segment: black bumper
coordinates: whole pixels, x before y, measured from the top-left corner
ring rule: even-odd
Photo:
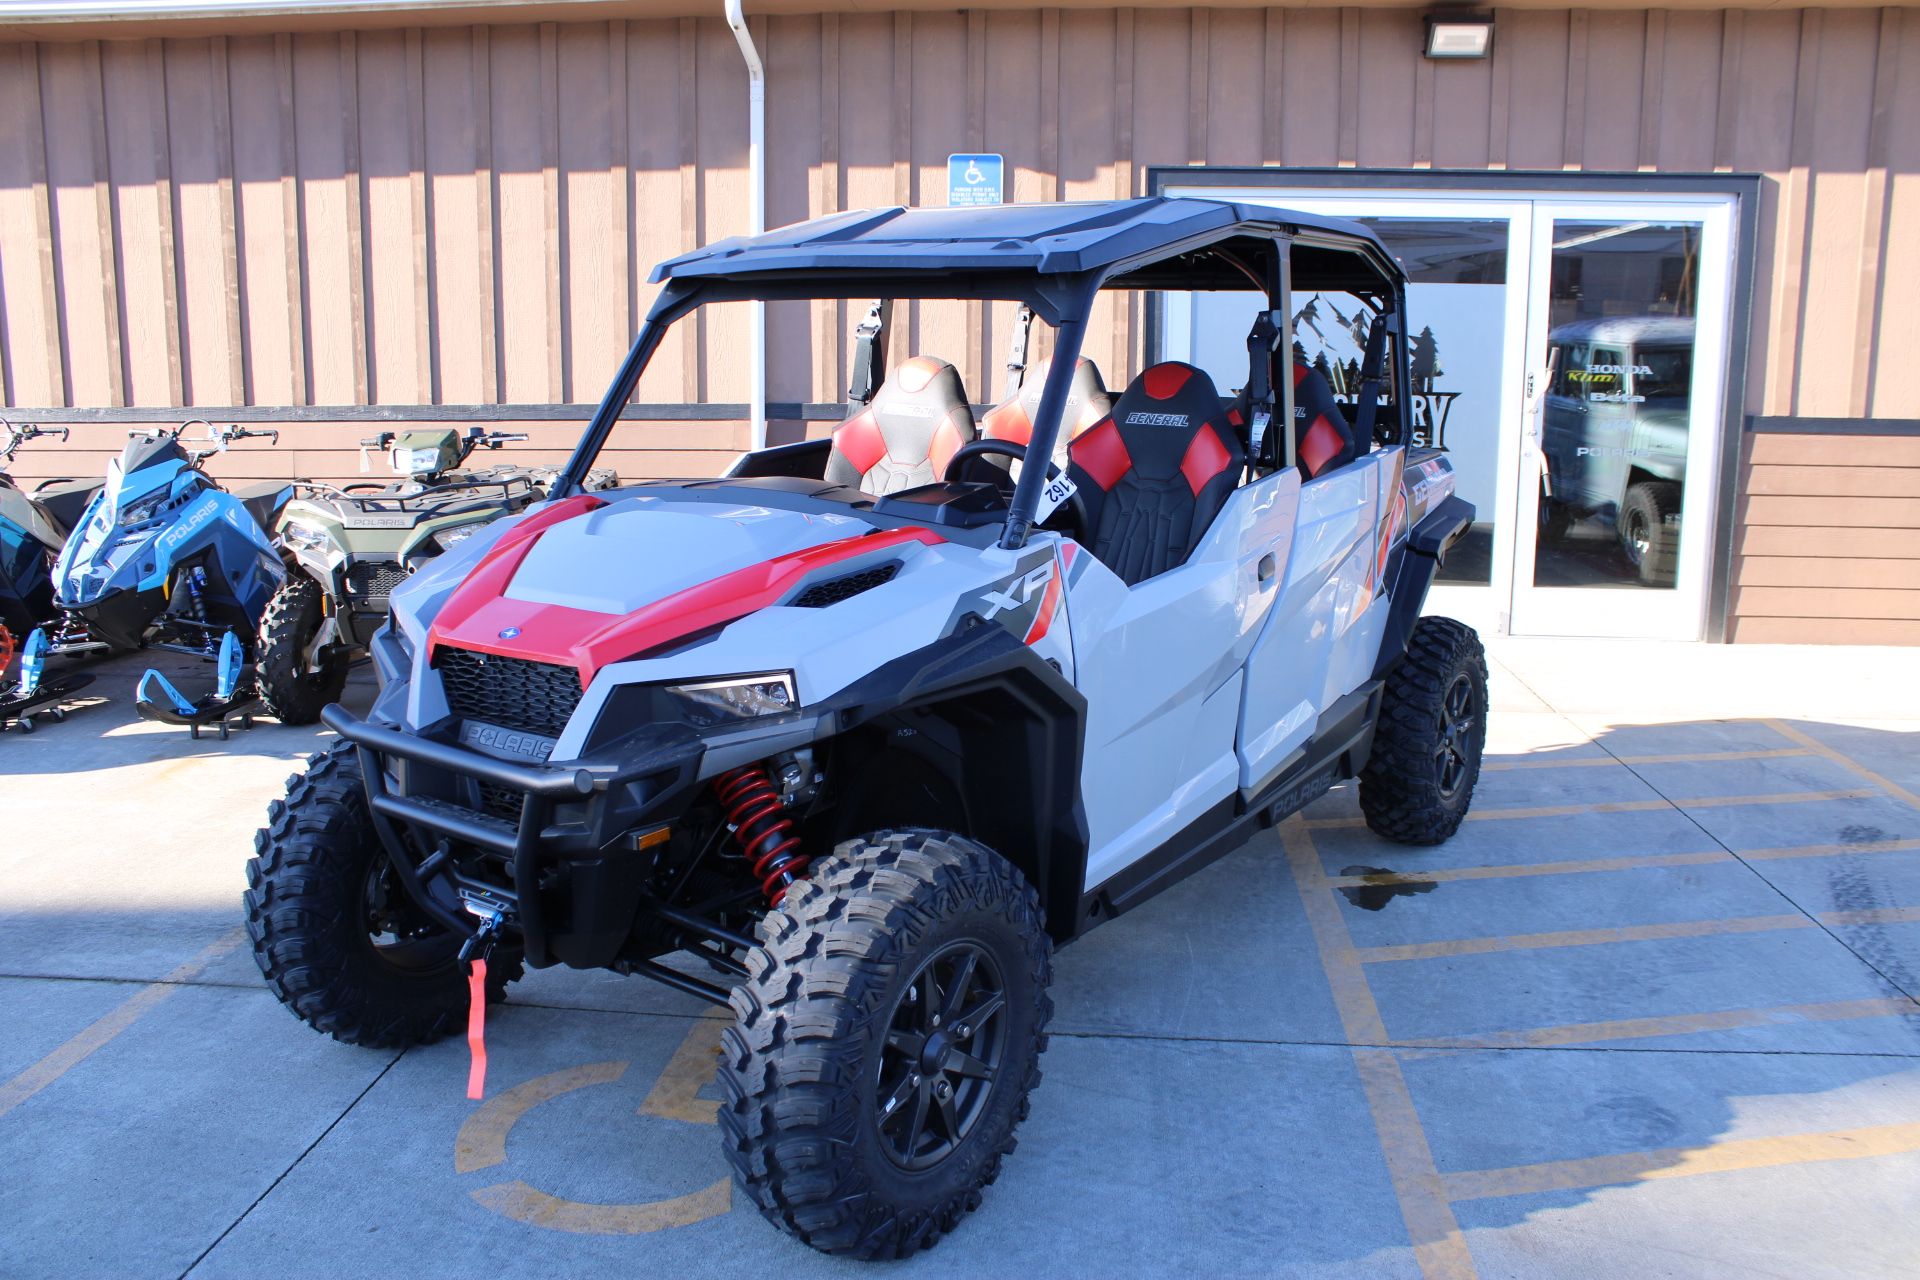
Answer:
[[[405,888],[440,923],[466,937],[478,932],[479,920],[458,908],[462,889],[506,911],[524,939],[527,964],[601,967],[611,962],[630,929],[642,878],[641,856],[631,843],[631,835],[679,819],[695,790],[707,744],[684,730],[668,728],[627,741],[617,762],[578,761],[558,766],[507,761],[436,737],[401,732],[367,722],[334,703],[323,710],[322,721],[358,749],[373,824]],[[499,867],[502,877],[476,877],[458,864],[454,841],[481,853],[481,865]],[[501,813],[503,799],[519,806],[513,818]],[[435,893],[436,880],[451,892]]]

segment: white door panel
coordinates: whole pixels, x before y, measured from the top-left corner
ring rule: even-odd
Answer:
[[[1086,784],[1089,824],[1095,832],[1087,867],[1086,888],[1093,888],[1160,847],[1237,788],[1238,762],[1232,745],[1241,702],[1241,675],[1235,670],[1224,685],[1169,716],[1140,726],[1111,747],[1090,772],[1117,784],[1125,773],[1137,778],[1130,798],[1147,803],[1132,805],[1131,821],[1117,827],[1092,808],[1125,802],[1107,785],[1098,785],[1091,777]]]
[[[1374,557],[1373,535],[1380,517],[1383,460],[1391,455],[1397,477],[1399,450],[1373,454],[1302,486],[1283,589],[1250,653],[1238,746],[1240,787],[1252,791],[1311,734],[1323,709],[1347,690],[1332,688],[1355,663],[1345,652],[1370,630],[1377,646],[1377,625],[1355,636],[1354,622],[1368,613],[1369,573]]]
[[[1150,852],[1233,789],[1237,772],[1235,749],[1240,703],[1241,670],[1279,587],[1293,525],[1298,479],[1275,475],[1235,491],[1185,565],[1128,588],[1082,548],[1068,574],[1076,679],[1089,703],[1082,781],[1090,832],[1089,887]],[[1259,566],[1270,555],[1274,571],[1263,580]]]

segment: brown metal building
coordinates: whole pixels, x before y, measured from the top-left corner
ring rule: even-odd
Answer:
[[[1422,9],[1406,7],[900,7],[883,13],[835,0],[772,0],[749,23],[767,67],[767,220],[772,226],[847,207],[946,202],[950,153],[1003,154],[1010,200],[1062,200],[1178,191],[1303,204],[1370,220],[1410,264],[1416,371],[1428,427],[1475,479],[1484,535],[1454,573],[1455,606],[1514,632],[1920,645],[1920,14],[1896,8],[1498,9],[1489,58],[1429,59]],[[228,476],[355,475],[358,439],[394,422],[520,423],[557,456],[591,409],[648,301],[653,261],[748,227],[748,79],[718,0],[345,4],[212,0],[139,9],[0,1],[0,366],[7,418],[73,426],[69,447],[22,450],[16,476],[100,472],[130,427],[193,416],[279,424],[279,449],[233,451],[215,463]],[[747,314],[738,307],[672,339],[642,384],[615,461],[625,475],[711,473],[748,443]],[[768,309],[767,412],[773,437],[828,429],[840,413],[855,304],[779,304]],[[1172,296],[1111,313],[1087,346],[1115,387],[1155,356],[1218,360],[1245,336],[1206,299]],[[896,318],[893,352],[950,358],[982,403],[998,397],[1009,314],[977,304],[926,305]],[[1337,298],[1295,326],[1338,372]],[[1668,531],[1662,566],[1632,531],[1648,514]]]

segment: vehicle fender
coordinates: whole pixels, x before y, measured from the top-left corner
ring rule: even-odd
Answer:
[[[281,550],[286,570],[290,573],[297,571],[316,581],[330,597],[337,600],[344,596],[343,572],[344,558],[336,547],[321,548],[293,548],[283,544]]]
[[[1410,528],[1405,547],[1390,570],[1389,608],[1373,676],[1381,679],[1403,658],[1413,630],[1422,613],[1425,597],[1434,577],[1452,546],[1466,533],[1477,513],[1472,504],[1456,496],[1449,496]]]
[[[866,775],[875,786],[848,789],[834,836],[844,838],[889,825],[939,825],[892,812],[887,767],[905,761],[908,772],[936,771],[949,782],[961,805],[963,833],[983,842],[1017,866],[1039,892],[1050,935],[1062,942],[1075,935],[1089,836],[1078,788],[1084,744],[1086,699],[1060,672],[1001,626],[982,626],[952,634],[885,664],[828,698],[818,709],[835,732],[834,767],[842,777]]]

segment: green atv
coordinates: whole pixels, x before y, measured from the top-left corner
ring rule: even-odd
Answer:
[[[267,606],[259,633],[257,676],[264,709],[285,724],[316,722],[322,708],[339,697],[350,666],[388,616],[388,594],[422,564],[450,549],[488,523],[545,498],[556,468],[507,466],[471,471],[456,470],[476,448],[497,449],[528,436],[474,428],[463,436],[454,427],[385,433],[361,442],[363,470],[368,449],[379,449],[401,480],[343,485],[300,481],[274,527],[275,538],[289,569],[286,580]],[[587,488],[608,488],[617,482],[611,471],[599,471],[589,480]]]

